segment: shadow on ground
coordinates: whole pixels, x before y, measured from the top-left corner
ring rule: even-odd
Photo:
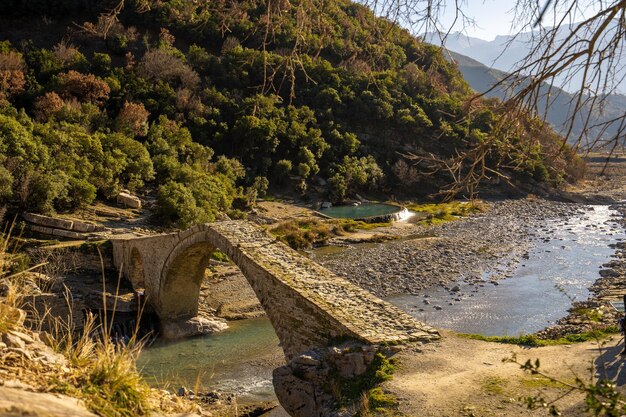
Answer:
[[[618,387],[622,386],[626,384],[626,356],[621,354],[624,350],[624,345],[621,341],[614,346],[608,347],[603,350],[602,354],[597,357],[594,362],[596,371],[596,376],[598,380],[603,379],[607,379],[615,382]]]

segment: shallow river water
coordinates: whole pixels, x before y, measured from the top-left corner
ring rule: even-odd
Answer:
[[[271,373],[274,366],[268,357],[279,351],[277,337],[268,319],[259,318],[230,322],[228,330],[216,335],[188,339],[168,343],[158,341],[151,346],[143,350],[138,361],[138,365],[144,375],[153,386],[175,388],[184,386],[192,390],[198,389],[202,392],[215,390],[235,394],[244,401],[259,401],[275,399],[271,379]]]
[[[604,206],[590,206],[588,211],[565,220],[550,221],[541,229],[536,231],[536,239],[534,247],[522,261],[510,278],[498,281],[496,285],[490,283],[488,274],[484,274],[484,282],[473,285],[458,283],[460,291],[452,292],[443,288],[432,289],[421,296],[402,295],[387,299],[420,320],[438,328],[450,329],[466,333],[478,333],[486,335],[516,335],[538,331],[565,315],[572,301],[586,299],[589,294],[588,287],[599,278],[598,271],[614,252],[609,245],[626,238],[626,234],[612,216],[615,212]]]
[[[584,300],[588,295],[587,287],[599,278],[598,272],[602,264],[609,260],[614,251],[609,245],[626,238],[626,234],[616,222],[615,213],[606,206],[588,206],[586,210],[569,218],[549,221],[536,233],[533,248],[509,278],[499,281],[497,285],[490,283],[488,272],[484,276],[484,281],[473,285],[459,283],[459,291],[452,292],[443,288],[434,288],[418,296],[407,295],[392,297],[388,300],[419,319],[435,327],[488,335],[516,335],[540,330],[564,315],[573,300]],[[174,387],[186,386],[192,389],[197,384],[201,390],[214,390],[235,393],[242,402],[274,399],[270,373],[274,366],[269,357],[275,357],[278,350],[278,340],[268,320],[261,318],[230,323],[230,329],[217,335],[185,340],[172,343],[157,343],[143,351],[138,364],[154,385]]]

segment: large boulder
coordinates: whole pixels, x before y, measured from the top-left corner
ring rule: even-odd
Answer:
[[[29,224],[29,228],[35,232],[45,234],[74,239],[83,239],[87,237],[84,233],[100,232],[106,230],[103,226],[79,220],[72,220],[31,213],[23,213],[22,216]]]
[[[27,222],[37,225],[50,228],[69,230],[72,230],[74,223],[72,220],[65,219],[47,216],[31,213],[23,213],[22,216]]]
[[[131,194],[123,191],[118,194],[116,198],[117,203],[126,207],[137,209],[141,208],[141,201],[138,197]]]

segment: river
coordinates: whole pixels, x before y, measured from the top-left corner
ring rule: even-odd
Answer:
[[[466,333],[478,333],[486,335],[511,336],[539,331],[565,315],[572,301],[586,299],[589,294],[588,287],[599,278],[598,271],[615,251],[608,246],[624,239],[626,235],[613,216],[615,212],[606,206],[593,206],[583,214],[577,214],[568,219],[551,220],[542,228],[536,231],[534,247],[525,257],[510,278],[498,281],[496,286],[491,282],[489,273],[484,274],[484,282],[478,285],[458,283],[458,293],[440,287],[430,290],[419,296],[402,295],[387,299],[420,320],[438,328],[444,328]]]
[[[458,291],[447,290],[441,287],[432,288],[419,295],[391,296],[388,300],[417,318],[437,328],[489,335],[516,335],[538,331],[564,316],[572,301],[585,299],[589,295],[587,288],[598,278],[601,265],[609,260],[614,251],[608,246],[626,238],[626,234],[616,221],[616,213],[607,206],[590,206],[567,219],[548,220],[543,227],[535,231],[533,248],[508,278],[491,284],[490,272],[485,272],[483,282],[475,284],[458,283]],[[279,348],[277,338],[268,320],[261,318],[230,323],[230,329],[220,334],[170,343],[157,343],[143,351],[138,365],[154,385],[176,387],[183,385],[192,388],[197,385],[202,390],[214,390],[235,393],[242,402],[274,399],[270,376]]]

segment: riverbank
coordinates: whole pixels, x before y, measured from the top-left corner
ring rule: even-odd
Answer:
[[[539,338],[548,339],[559,338],[569,334],[582,333],[610,328],[618,329],[618,320],[622,318],[624,313],[618,311],[611,305],[611,301],[621,301],[626,293],[626,244],[624,240],[611,245],[615,250],[611,261],[603,264],[599,273],[599,277],[589,288],[591,294],[588,299],[580,301],[574,301],[567,315],[560,319],[553,325],[537,333]],[[626,231],[626,204],[621,203],[610,206],[619,214],[617,221]]]
[[[584,383],[592,384],[599,378],[609,378],[615,380],[621,393],[626,379],[622,368],[621,345],[617,346],[618,337],[604,341],[602,346],[592,341],[563,346],[551,346],[536,348],[471,340],[443,330],[441,340],[415,349],[407,349],[397,355],[397,370],[393,379],[383,385],[383,389],[397,398],[399,414],[407,416],[440,417],[543,416],[549,415],[548,410],[541,406],[542,401],[550,405],[553,400],[563,416],[573,417],[590,415],[585,411],[585,395],[579,391],[566,395],[570,388],[561,383],[523,371],[519,365],[506,361],[515,355],[520,363],[540,361],[540,369],[552,377],[568,384],[575,384],[575,378],[579,376]],[[527,407],[527,397],[543,398],[534,410]],[[590,372],[590,364],[594,370]]]

